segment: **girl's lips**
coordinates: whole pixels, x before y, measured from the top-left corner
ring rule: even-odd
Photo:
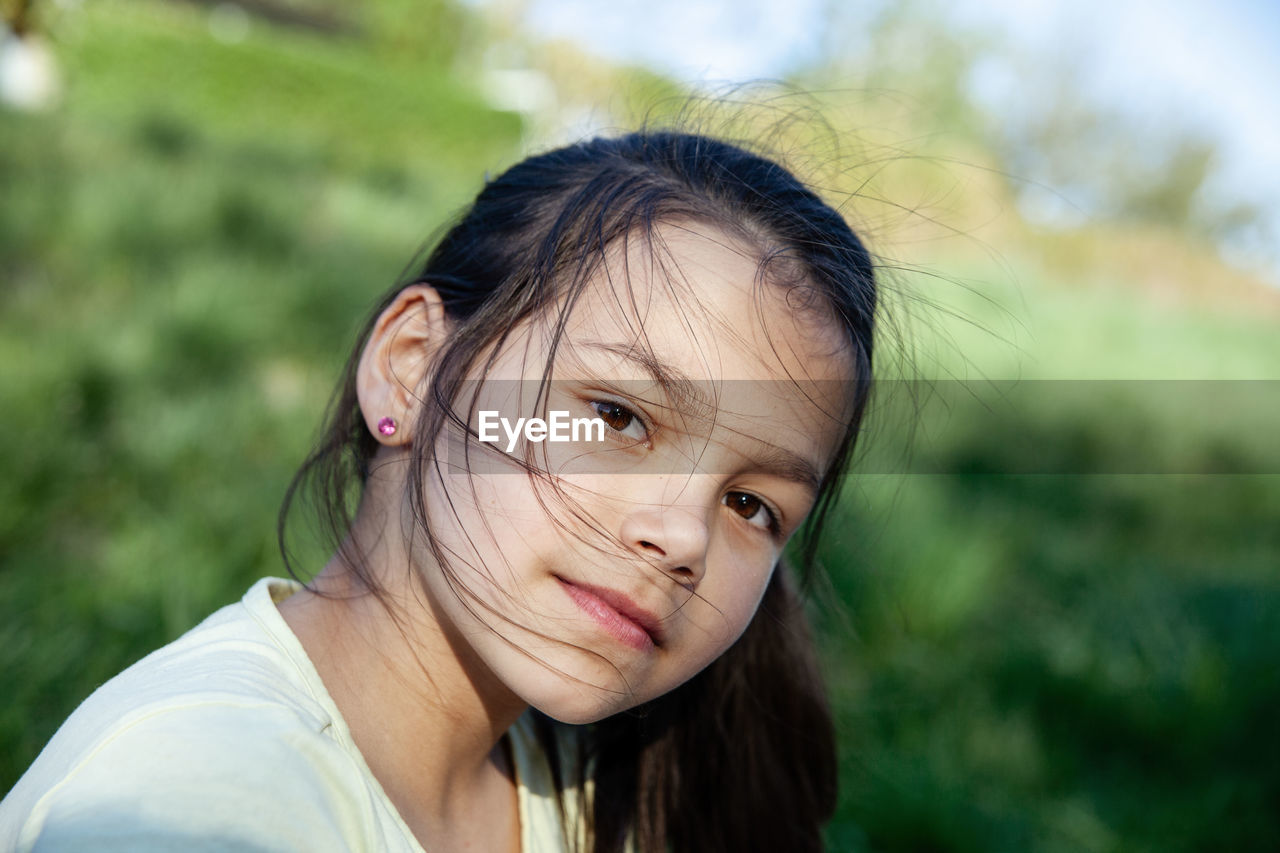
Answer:
[[[652,650],[662,642],[660,620],[653,614],[641,608],[623,593],[605,588],[571,582],[557,576],[559,582],[571,599],[609,634],[624,644],[636,650],[646,652]]]

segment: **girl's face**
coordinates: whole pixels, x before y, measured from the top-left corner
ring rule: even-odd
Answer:
[[[722,232],[701,224],[658,227],[652,249],[639,238],[611,256],[571,307],[559,343],[554,343],[558,311],[522,326],[502,345],[471,399],[458,404],[472,429],[464,465],[459,429],[441,436],[425,499],[432,535],[450,557],[448,574],[435,566],[424,547],[416,556],[433,607],[451,632],[516,696],[554,718],[571,723],[591,722],[666,693],[702,670],[742,635],[786,543],[811,509],[819,482],[848,423],[852,364],[839,327],[782,286],[758,280],[758,256]],[[604,425],[539,442],[536,427],[510,442],[519,417],[552,419],[563,411],[562,423],[598,417]],[[551,383],[538,393],[549,362]]]

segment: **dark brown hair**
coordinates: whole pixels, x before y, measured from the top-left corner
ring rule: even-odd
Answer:
[[[407,284],[424,281],[439,292],[455,330],[433,369],[412,444],[429,449],[449,424],[463,424],[455,410],[468,377],[484,370],[484,352],[494,353],[522,321],[559,309],[559,328],[606,251],[635,235],[652,238],[658,225],[675,221],[702,223],[722,229],[759,252],[761,277],[803,292],[798,304],[823,313],[843,330],[853,369],[850,416],[794,550],[797,570],[807,572],[855,443],[870,387],[876,290],[872,258],[841,215],[777,163],[737,145],[693,133],[648,130],[613,138],[598,138],[531,157],[490,182],[419,266],[387,293],[370,317],[338,390],[321,443],[298,472],[281,511],[280,531],[283,551],[289,506],[308,489],[323,526],[359,578],[376,594],[378,589],[359,558],[359,543],[343,541],[378,445],[365,426],[356,395],[356,366],[375,319]],[[588,727],[568,727],[543,719],[547,740],[571,738],[579,743],[577,772],[589,768],[595,791],[589,814],[591,850],[620,852],[629,836],[641,852],[763,849],[798,851],[821,849],[821,827],[835,809],[836,777],[834,733],[806,622],[787,570],[775,569],[761,605],[742,637],[717,662],[668,695]],[[419,528],[444,568],[450,561],[431,538],[422,487],[437,461],[420,452],[410,466],[407,487]]]

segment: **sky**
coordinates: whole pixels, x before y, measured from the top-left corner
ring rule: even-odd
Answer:
[[[1280,0],[952,0],[935,5],[958,26],[982,28],[1008,40],[1029,56],[1066,54],[1080,58],[1079,85],[1102,103],[1128,114],[1168,114],[1217,142],[1222,158],[1215,188],[1219,194],[1269,208],[1280,224],[1280,49]],[[883,0],[610,0],[514,0],[523,7],[524,23],[535,36],[572,39],[608,59],[644,63],[690,83],[738,81],[784,75],[817,51],[823,36],[821,24],[825,4],[846,2],[869,18]]]
[[[1031,50],[1073,50],[1081,56],[1079,84],[1097,98],[1133,114],[1171,113],[1214,138],[1223,149],[1221,184],[1226,191],[1252,196],[1280,211],[1280,50],[1280,0],[1110,0],[988,0],[984,3],[963,0],[957,4],[963,17],[1006,33]]]

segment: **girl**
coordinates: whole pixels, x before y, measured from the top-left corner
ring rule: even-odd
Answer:
[[[703,135],[649,131],[574,145],[525,160],[488,185],[415,274],[381,300],[350,359],[323,438],[296,478],[281,515],[281,540],[291,503],[307,493],[333,540],[333,557],[309,585],[267,578],[191,632],[108,682],[76,711],[0,807],[2,849],[523,850],[817,850],[835,799],[833,730],[805,626],[781,556],[794,535],[805,563],[839,486],[869,391],[875,292],[871,258],[840,216],[776,163]]]

